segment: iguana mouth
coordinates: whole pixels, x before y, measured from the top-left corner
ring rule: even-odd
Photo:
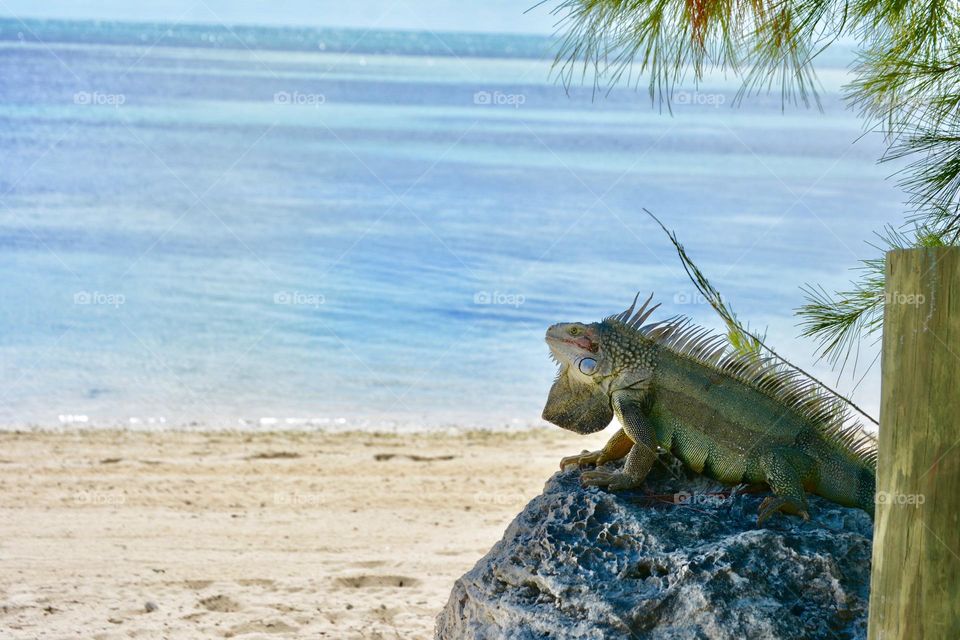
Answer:
[[[586,336],[582,336],[575,338],[559,338],[551,336],[547,336],[547,341],[554,341],[569,344],[588,351],[595,353],[599,350],[599,345]]]

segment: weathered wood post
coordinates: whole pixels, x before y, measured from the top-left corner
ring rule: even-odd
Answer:
[[[869,622],[869,640],[960,639],[960,247],[940,247],[890,251],[886,258],[886,292],[883,331],[881,420]]]

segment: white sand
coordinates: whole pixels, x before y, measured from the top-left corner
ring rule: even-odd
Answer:
[[[0,434],[0,638],[191,638],[212,637],[432,638],[433,619],[446,601],[452,582],[486,552],[525,503],[539,492],[562,456],[603,445],[603,434],[585,438],[556,429],[515,434],[411,435],[342,434],[146,433],[115,432]]]

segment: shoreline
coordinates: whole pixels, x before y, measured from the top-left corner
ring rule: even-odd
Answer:
[[[81,432],[154,433],[170,432],[181,433],[199,433],[276,434],[289,433],[322,434],[421,434],[425,435],[446,433],[458,435],[474,432],[483,433],[519,433],[555,430],[559,428],[541,419],[532,421],[515,418],[500,418],[492,420],[454,418],[437,422],[427,423],[422,419],[411,418],[400,421],[383,419],[376,417],[357,419],[293,419],[263,418],[256,420],[242,420],[235,424],[228,424],[223,421],[202,421],[178,422],[137,420],[131,422],[115,421],[93,422],[84,416],[84,420],[52,422],[0,423],[0,434],[67,433]]]
[[[77,636],[106,640],[133,637],[249,637],[432,638],[434,618],[446,601],[454,581],[484,555],[527,501],[540,493],[562,456],[603,445],[605,433],[584,437],[555,428],[504,432],[417,433],[73,430],[0,432],[0,624],[4,637],[20,638]]]
[[[166,424],[158,426],[150,425],[122,426],[114,424],[98,425],[93,424],[80,426],[75,424],[50,426],[37,424],[17,425],[0,425],[0,436],[7,434],[27,435],[32,434],[115,433],[150,434],[154,433],[209,434],[265,435],[300,434],[331,435],[421,435],[444,435],[459,436],[473,433],[484,434],[492,433],[510,435],[516,435],[533,432],[558,430],[559,428],[545,422],[495,425],[491,426],[480,426],[456,424],[424,426],[401,425],[366,428],[350,425],[342,427],[333,427],[309,425],[303,426],[296,425],[276,427],[265,427],[253,424],[240,427],[234,426],[218,426],[213,424],[175,425]]]

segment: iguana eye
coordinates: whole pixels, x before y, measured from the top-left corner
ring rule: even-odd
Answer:
[[[595,373],[597,366],[597,361],[591,358],[584,358],[579,361],[578,366],[580,372],[586,375],[592,375]]]
[[[581,329],[579,327],[573,326],[575,327],[571,327],[568,331],[569,335],[573,336],[577,336],[581,333]]]

